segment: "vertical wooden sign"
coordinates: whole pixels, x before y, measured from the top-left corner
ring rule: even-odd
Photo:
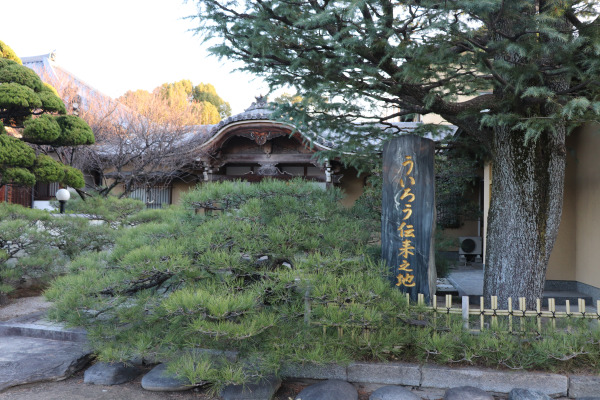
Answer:
[[[393,284],[401,290],[410,294],[411,300],[416,301],[418,292],[424,294],[427,304],[435,293],[436,277],[433,236],[435,225],[435,212],[434,141],[414,135],[406,135],[391,140],[385,144],[383,154],[382,233],[382,257],[389,267],[389,277]]]

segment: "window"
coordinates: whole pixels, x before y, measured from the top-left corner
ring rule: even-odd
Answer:
[[[143,201],[146,205],[147,208],[157,209],[158,208],[162,208],[163,205],[171,204],[171,186],[146,186],[148,187],[134,189],[130,194],[129,197]]]

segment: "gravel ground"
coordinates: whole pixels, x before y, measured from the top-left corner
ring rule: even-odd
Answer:
[[[21,316],[45,310],[51,306],[51,303],[45,300],[44,296],[37,296],[33,297],[26,297],[14,299],[9,299],[6,304],[0,305],[0,321],[4,321]]]

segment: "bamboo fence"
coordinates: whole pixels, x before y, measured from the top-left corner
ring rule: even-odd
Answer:
[[[569,300],[565,301],[564,311],[557,311],[556,299],[549,297],[547,307],[542,308],[542,300],[537,298],[535,310],[527,309],[525,296],[517,299],[518,304],[514,307],[512,298],[508,299],[507,309],[498,308],[498,298],[492,295],[489,308],[485,308],[484,297],[479,297],[479,306],[473,307],[469,301],[469,296],[463,296],[461,305],[454,304],[452,295],[438,296],[432,296],[432,305],[426,304],[424,295],[419,293],[416,304],[412,302],[414,307],[408,316],[404,315],[387,316],[393,318],[408,318],[412,324],[423,325],[432,324],[439,327],[440,325],[450,326],[452,320],[451,315],[462,315],[463,328],[473,333],[478,333],[490,328],[512,333],[530,334],[538,334],[542,332],[542,327],[549,325],[556,330],[558,320],[563,319],[566,323],[579,320],[595,321],[600,328],[600,299],[596,303],[596,308],[586,306],[585,299],[578,299],[577,306],[572,308]],[[343,336],[345,330],[359,329],[368,335],[370,331],[378,328],[370,321],[346,321],[342,322],[318,321],[312,320],[313,300],[310,296],[310,289],[306,290],[305,296],[304,324],[322,327],[324,336],[329,328],[337,329],[339,337]],[[406,292],[406,300],[410,304],[410,295]],[[445,314],[446,323],[441,320]]]
[[[483,330],[487,327],[486,322],[486,317],[490,317],[492,326],[497,325],[499,317],[506,317],[508,324],[508,331],[513,332],[514,325],[516,318],[520,322],[525,318],[536,317],[538,328],[541,330],[542,319],[548,319],[554,328],[556,324],[557,319],[565,318],[574,319],[585,319],[596,320],[600,326],[600,299],[596,303],[596,309],[587,310],[585,299],[578,299],[577,310],[572,309],[569,299],[565,301],[565,311],[557,311],[556,306],[556,300],[549,297],[547,310],[542,310],[542,301],[538,298],[536,301],[536,310],[526,310],[526,297],[519,297],[517,307],[513,307],[513,299],[509,297],[507,310],[498,308],[498,303],[497,296],[491,296],[490,308],[485,308],[484,297],[479,297],[479,307],[471,307],[469,300],[469,296],[462,296],[462,307],[453,307],[452,299],[452,295],[445,295],[445,306],[438,306],[438,296],[433,295],[432,306],[426,306],[424,296],[419,293],[417,304],[437,314],[458,314],[462,315],[465,329],[471,329],[470,316],[479,316],[479,331]],[[407,293],[407,300],[410,298]],[[522,327],[523,323],[518,325]]]

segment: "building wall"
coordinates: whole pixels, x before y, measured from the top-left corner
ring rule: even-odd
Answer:
[[[352,207],[357,199],[362,195],[365,183],[366,177],[365,173],[359,176],[358,175],[355,169],[346,169],[342,170],[343,176],[341,179],[339,186],[342,190],[346,196],[341,200],[342,205],[346,207]]]
[[[576,151],[578,135],[579,134],[575,133],[567,139],[567,147],[568,151],[566,165],[562,215],[557,239],[549,261],[546,277],[549,280],[563,280],[576,281],[576,267],[577,263],[576,254],[576,241],[577,215],[576,200],[577,196],[576,191],[577,160]]]
[[[580,131],[577,143],[575,156],[577,161],[576,192],[576,257],[577,264],[576,277],[577,281],[600,288],[600,266],[598,252],[600,248],[600,162],[597,152],[600,147],[600,125],[589,125]]]
[[[175,181],[172,185],[172,204],[176,204],[178,205],[182,204],[182,197],[187,191],[194,189],[198,185],[196,182],[192,183],[188,183],[180,181]]]
[[[492,183],[492,168],[491,163],[487,162],[484,165],[484,195],[483,218],[483,251],[484,253],[483,258],[485,262],[486,256],[486,244],[488,216],[489,212],[490,204],[490,199]]]
[[[574,281],[600,288],[600,264],[598,260],[598,250],[600,246],[600,160],[597,154],[597,150],[600,146],[600,127],[596,125],[588,125],[574,132],[567,140],[567,158],[563,204],[563,211],[558,236],[550,258],[546,276],[547,280],[568,281]],[[492,182],[491,167],[488,163],[484,171],[485,186],[484,201],[484,237],[487,230],[487,215],[489,208],[489,197]]]

